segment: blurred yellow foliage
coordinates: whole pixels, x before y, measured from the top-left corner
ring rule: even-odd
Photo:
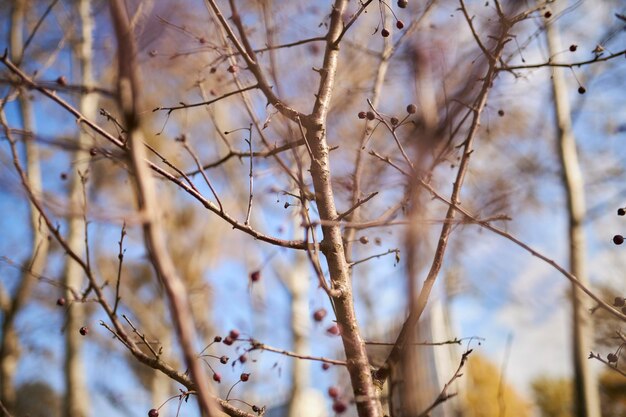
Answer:
[[[464,404],[463,411],[463,417],[525,417],[530,416],[530,404],[517,393],[513,387],[506,383],[500,388],[501,373],[499,368],[486,358],[475,353],[470,356],[464,377],[466,382],[466,394],[462,400]]]

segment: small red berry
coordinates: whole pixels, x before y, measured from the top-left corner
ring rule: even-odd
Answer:
[[[369,243],[369,238],[366,236],[362,236],[359,238],[359,242],[364,245]]]
[[[242,373],[240,376],[240,380],[243,382],[247,382],[249,380],[250,374],[248,373]]]
[[[407,113],[411,114],[415,114],[417,110],[417,106],[414,104],[409,104],[406,109]]]
[[[331,365],[328,363],[324,362],[323,364],[322,362],[322,369],[325,371],[329,369]]]
[[[59,76],[56,80],[56,82],[58,85],[65,86],[67,85],[67,80],[65,76]]]
[[[229,360],[229,359],[226,355],[220,357],[220,362],[223,364],[227,364]]]
[[[366,114],[367,119],[370,120],[374,120],[376,116],[375,115],[372,111],[368,111]]]
[[[229,337],[235,340],[239,338],[240,334],[238,330],[235,329],[231,329],[229,333]]]
[[[253,282],[258,282],[261,278],[261,272],[258,270],[256,270],[251,273],[250,274],[250,281]]]
[[[213,376],[213,380],[218,383],[222,382],[221,381],[221,375],[218,373],[214,373]]]
[[[574,52],[577,50],[577,45],[574,44],[570,45],[569,50],[569,51]]]
[[[328,334],[332,335],[336,335],[335,336],[340,334],[340,330],[338,326],[336,324],[331,326],[326,330]]]
[[[346,403],[340,400],[335,400],[332,407],[334,412],[335,411],[337,414],[341,414],[343,413],[347,410],[347,406]]]
[[[66,299],[62,297],[61,297],[57,299],[56,304],[59,306],[64,306],[66,303]]]
[[[338,397],[339,395],[339,390],[337,387],[333,386],[332,386],[328,388],[328,396],[334,399]]]
[[[390,36],[390,32],[386,29],[382,29],[381,34],[384,37],[388,37]]]
[[[586,90],[585,87],[581,86],[578,89],[578,93],[581,94],[585,94]]]
[[[365,119],[366,117],[366,112],[364,111],[360,111],[358,114],[358,118],[361,119]]]
[[[239,357],[239,362],[242,363],[242,364],[247,362],[247,355],[243,354]]]
[[[396,27],[399,29],[403,29],[404,28],[404,24],[402,20],[398,20],[396,23]]]
[[[314,312],[313,317],[316,322],[320,322],[326,317],[327,313],[326,309],[322,308],[320,308]]]
[[[406,8],[408,4],[408,0],[398,0],[397,4],[399,8]]]
[[[613,243],[617,245],[621,245],[624,241],[624,237],[620,235],[615,235],[613,238]]]
[[[235,65],[230,65],[227,69],[228,72],[231,73],[236,73],[238,71],[238,67]]]
[[[83,336],[87,335],[88,333],[88,328],[84,326],[79,329],[79,333]]]
[[[233,344],[234,342],[234,340],[229,336],[227,336],[223,339],[223,343],[229,346]]]
[[[157,417],[159,416],[159,412],[158,410],[153,408],[149,410],[148,415],[150,417]]]

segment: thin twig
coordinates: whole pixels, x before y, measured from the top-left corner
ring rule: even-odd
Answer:
[[[124,222],[121,229],[120,235],[120,239],[118,242],[119,251],[118,254],[118,266],[116,284],[115,297],[115,301],[113,310],[113,314],[116,315],[117,309],[121,298],[120,295],[120,288],[122,272],[122,268],[125,251],[123,247],[123,242],[126,235],[126,223]]]
[[[252,346],[251,350],[262,350],[276,353],[300,359],[306,360],[317,361],[334,365],[346,366],[346,361],[339,360],[322,357],[318,357],[309,355],[305,355],[278,348],[273,347],[250,338],[249,341]]]

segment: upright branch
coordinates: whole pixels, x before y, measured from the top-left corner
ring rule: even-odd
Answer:
[[[469,165],[470,157],[473,151],[473,146],[480,124],[481,115],[485,107],[490,90],[497,75],[497,66],[505,46],[509,39],[509,31],[514,21],[507,19],[504,15],[500,15],[500,33],[494,37],[495,45],[485,55],[488,65],[480,90],[471,107],[472,115],[470,125],[462,145],[462,155],[450,199],[453,205],[460,205],[460,194]],[[405,346],[410,342],[410,337],[425,308],[442,265],[447,245],[454,223],[456,211],[452,205],[448,208],[430,269],[415,303],[403,325],[394,345],[386,361],[376,374],[377,381],[382,384],[389,375],[391,367],[401,360]],[[470,17],[466,10],[464,2],[460,0],[460,4],[469,26],[481,49],[485,48],[479,40]]]
[[[360,334],[354,308],[354,301],[350,277],[350,268],[345,256],[345,251],[341,229],[338,223],[323,223],[327,221],[334,221],[338,218],[332,184],[327,136],[327,116],[329,111],[339,57],[339,39],[343,30],[342,16],[347,4],[347,0],[335,0],[331,14],[322,67],[318,71],[320,80],[312,113],[304,118],[303,125],[306,130],[305,138],[311,153],[310,171],[315,193],[315,199],[322,225],[323,240],[319,245],[327,261],[332,287],[334,291],[332,298],[346,356],[348,358],[347,367],[350,376],[357,409],[359,416],[380,416],[382,412],[379,398],[374,386],[364,342]]]
[[[215,410],[216,405],[210,394],[210,388],[201,363],[197,358],[194,344],[196,340],[196,332],[187,292],[183,280],[179,277],[167,249],[161,225],[161,213],[159,212],[154,183],[146,159],[146,152],[140,125],[139,99],[140,89],[135,46],[126,10],[121,0],[114,0],[109,4],[118,42],[118,100],[123,114],[127,132],[127,141],[130,145],[130,156],[141,219],[143,224],[144,238],[151,261],[161,282],[165,289],[186,364],[196,387],[199,407],[203,416],[217,415]]]

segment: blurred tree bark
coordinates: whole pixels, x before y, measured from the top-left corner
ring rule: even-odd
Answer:
[[[65,264],[64,282],[66,290],[66,299],[70,300],[65,319],[65,383],[64,414],[68,416],[84,417],[88,415],[89,405],[89,395],[85,382],[85,371],[81,353],[83,342],[78,330],[83,325],[86,316],[85,304],[73,299],[72,291],[79,291],[84,283],[84,275],[80,265],[68,257]],[[87,255],[86,221],[87,217],[86,195],[90,156],[87,150],[91,144],[91,138],[83,128],[79,131],[77,147],[72,155],[73,169],[70,175],[70,186],[69,195],[70,209],[68,223],[69,232],[67,242],[75,253]],[[83,86],[89,88],[95,85],[93,74],[93,39],[94,21],[91,15],[91,0],[77,0],[75,4],[80,23],[80,29],[73,44],[73,54],[79,65],[80,77],[78,78]],[[97,110],[97,94],[87,91],[79,96],[79,108],[83,115],[90,119],[95,117]]]
[[[10,411],[16,400],[16,393],[14,383],[15,372],[19,363],[20,351],[19,338],[14,325],[17,316],[28,300],[37,276],[41,274],[45,267],[48,254],[49,244],[47,231],[36,210],[31,203],[30,208],[31,242],[30,259],[25,262],[19,284],[11,300],[3,311],[4,319],[2,325],[2,338],[0,346],[0,400]],[[19,108],[25,139],[27,178],[30,187],[36,195],[40,195],[42,191],[39,148],[34,138],[35,123],[34,114],[27,90],[20,88],[18,98]],[[12,9],[9,33],[10,52],[12,61],[19,65],[23,60],[24,31],[25,13],[30,4],[25,0],[14,0]]]
[[[575,139],[572,125],[568,91],[562,68],[552,66],[552,89],[562,181],[567,197],[569,256],[570,272],[588,288],[589,284],[585,262],[585,248],[584,225],[585,211],[584,182],[578,158]],[[572,320],[572,347],[574,374],[574,395],[576,407],[576,417],[600,417],[600,409],[598,389],[595,377],[590,370],[588,357],[593,336],[592,321],[588,313],[589,309],[583,293],[573,284],[571,290]],[[562,49],[559,34],[554,22],[545,25],[550,58],[556,56]]]

